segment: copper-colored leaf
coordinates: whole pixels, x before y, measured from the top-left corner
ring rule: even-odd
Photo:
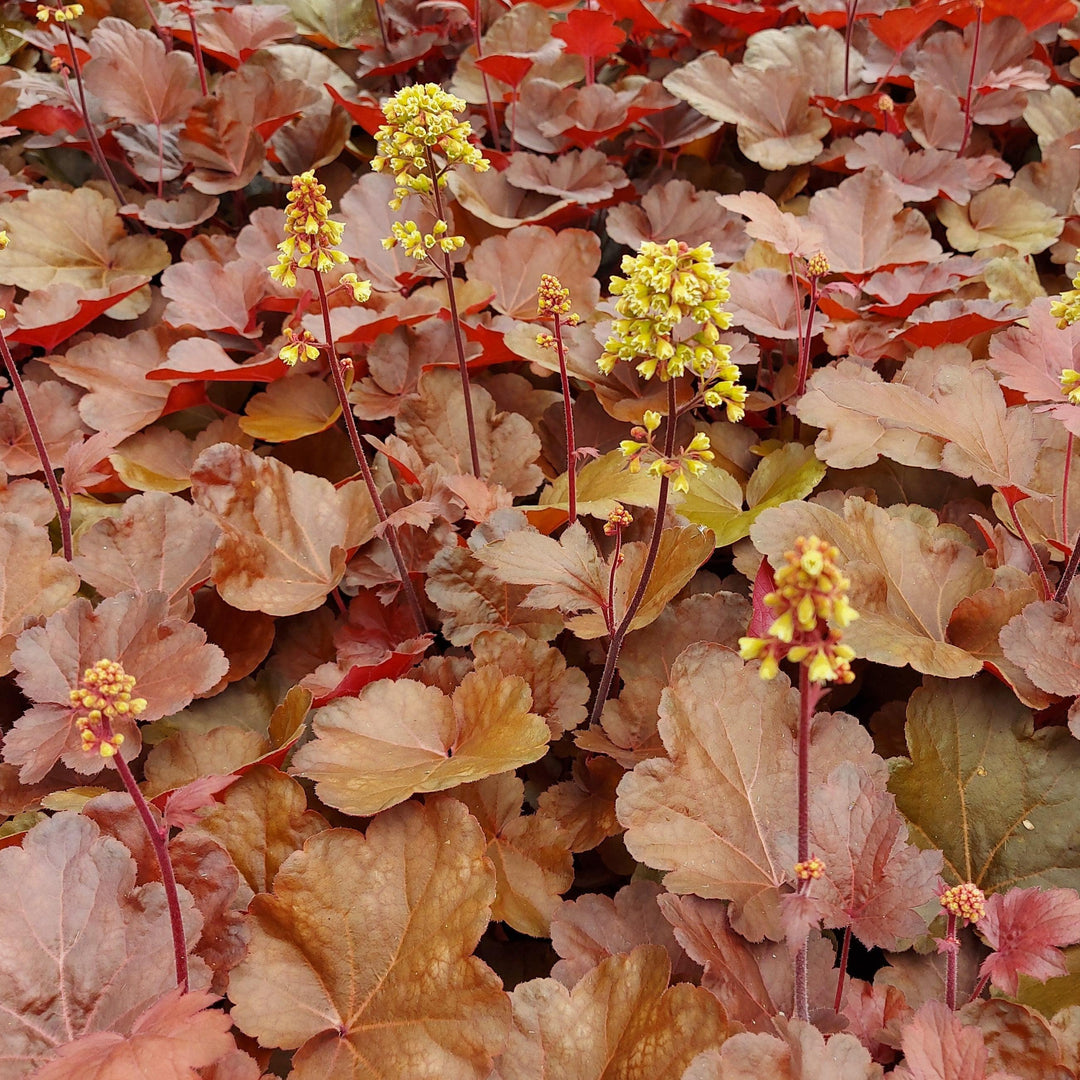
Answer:
[[[98,827],[88,819],[72,813],[61,813],[30,830],[21,847],[0,851],[0,880],[5,902],[0,911],[0,999],[3,1003],[0,1025],[0,1054],[13,1078],[24,1076],[47,1061],[57,1048],[93,1031],[130,1035],[143,1012],[175,984],[172,935],[164,890],[158,882],[135,887],[135,863],[129,851],[115,839],[100,836]],[[188,941],[197,940],[201,921],[185,891],[180,899]],[[205,986],[205,970],[197,963],[192,968],[193,983]]]
[[[539,979],[519,985],[513,992],[514,1022],[510,1039],[493,1075],[498,1080],[603,1080],[607,1077],[632,1075],[678,1077],[698,1052],[722,1044],[728,1033],[727,1019],[720,1004],[706,991],[685,983],[668,988],[670,964],[662,946],[644,945],[629,954],[605,959],[569,990],[553,979]]]
[[[368,816],[402,801],[416,792],[433,792],[506,771],[541,757],[551,736],[545,720],[530,711],[531,693],[523,678],[503,675],[496,665],[489,665],[467,674],[450,699],[437,689],[411,680],[382,680],[367,687],[358,698],[339,698],[317,712],[313,724],[316,738],[299,749],[293,759],[293,771],[316,781],[319,797],[326,803],[358,816]]]
[[[1059,603],[1053,600],[1031,602],[1001,629],[999,640],[1006,657],[1021,668],[1036,686],[1050,693],[1070,697],[1080,694],[1080,634],[1077,627],[1077,614],[1080,585],[1074,580],[1067,597],[1068,603]]]
[[[366,522],[356,513],[365,509],[364,501],[357,502],[354,491],[336,490],[327,480],[294,470],[272,458],[263,458],[232,444],[221,443],[202,452],[192,468],[192,492],[194,501],[212,514],[223,531],[211,563],[213,580],[225,601],[242,610],[259,610],[274,615],[291,615],[320,606],[344,574],[346,549],[369,539],[375,522],[370,500],[365,503],[370,517]]]
[[[495,875],[484,855],[484,834],[459,802],[440,798],[423,807],[411,803],[376,817],[364,834],[346,829],[328,830],[313,837],[282,865],[274,881],[274,893],[257,896],[252,903],[253,936],[248,957],[233,971],[230,983],[233,1022],[265,1045],[299,1049],[293,1058],[294,1080],[373,1080],[390,1075],[414,1075],[419,1067],[462,1080],[485,1080],[508,1031],[510,1007],[495,974],[471,954],[489,920],[489,907],[495,896]]]
[[[488,841],[487,854],[495,867],[497,890],[491,914],[493,920],[503,921],[516,930],[537,937],[547,937],[550,931],[551,914],[558,907],[560,895],[574,882],[573,860],[566,837],[551,818],[521,814],[524,784],[514,773],[506,772],[477,782],[461,785],[454,790],[453,796],[463,802],[480,824]]]

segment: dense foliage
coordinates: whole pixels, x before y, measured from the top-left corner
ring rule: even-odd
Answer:
[[[0,591],[0,1076],[15,1078],[582,1080],[872,1080],[1060,1080],[1080,1076],[1080,488],[1073,471],[1080,404],[1080,31],[1075,0],[290,0],[286,4],[91,0],[64,6],[5,2],[0,86]]]

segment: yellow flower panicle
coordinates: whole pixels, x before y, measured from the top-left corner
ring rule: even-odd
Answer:
[[[778,673],[780,661],[785,659],[807,665],[809,680],[818,684],[833,681],[848,683],[855,677],[849,665],[855,654],[849,646],[841,644],[842,630],[859,616],[847,600],[848,581],[834,563],[840,552],[815,536],[798,538],[794,550],[785,553],[785,564],[775,574],[776,587],[763,602],[778,613],[762,638],[745,637],[740,639],[740,655],[745,659],[761,659],[761,678],[771,679]]]
[[[615,306],[617,315],[598,366],[607,375],[620,360],[635,364],[639,373],[648,380],[657,374],[662,381],[680,376],[689,369],[705,382],[705,402],[713,407],[724,406],[731,421],[742,419],[747,391],[738,383],[739,369],[730,360],[730,346],[719,342],[720,332],[731,325],[731,316],[722,306],[730,298],[728,272],[714,265],[712,248],[708,242],[694,248],[674,239],[662,245],[646,240],[635,256],[624,256],[621,266],[624,277],[612,277],[609,291],[618,298]],[[700,328],[686,339],[676,338],[675,331],[687,317]]]
[[[76,711],[75,723],[79,731],[83,750],[88,753],[97,753],[104,758],[113,758],[124,741],[124,735],[113,730],[113,722],[136,718],[146,710],[146,699],[133,697],[136,679],[127,674],[121,664],[113,660],[101,659],[85,670],[78,688],[70,692],[70,699]]]
[[[985,895],[982,890],[972,883],[964,883],[947,889],[941,896],[940,901],[943,908],[949,913],[970,922],[977,922],[985,916]]]
[[[445,188],[447,167],[462,163],[481,173],[491,166],[479,149],[470,143],[471,125],[456,116],[466,109],[466,101],[444,91],[436,83],[404,87],[385,103],[382,110],[387,123],[376,130],[377,153],[372,161],[373,171],[388,171],[393,175],[396,186],[390,207],[399,210],[403,200],[411,194],[430,195],[434,184]],[[435,176],[429,172],[428,150],[435,160]]]
[[[830,271],[830,267],[828,259],[824,253],[819,251],[807,261],[807,273],[810,278],[818,278],[827,275]]]
[[[1063,369],[1060,379],[1062,393],[1066,396],[1071,403],[1076,404],[1080,404],[1080,372],[1070,368]]]
[[[633,523],[633,518],[630,512],[620,503],[616,502],[609,514],[603,528],[606,536],[613,536]]]
[[[554,319],[571,326],[579,325],[580,317],[571,310],[570,294],[568,289],[564,288],[558,278],[552,275],[543,274],[538,289],[538,317]],[[557,340],[552,334],[541,332],[536,337],[537,344],[544,348],[554,348]]]
[[[824,862],[815,856],[813,856],[803,862],[797,862],[794,867],[795,875],[798,880],[803,881],[807,881],[820,879],[824,874],[826,868]]]
[[[36,17],[39,22],[46,23],[52,22],[60,24],[79,18],[84,14],[83,4],[65,4],[55,8],[41,4],[37,4]]]
[[[278,357],[288,366],[294,366],[297,362],[315,361],[319,355],[319,348],[310,332],[306,330],[302,330],[298,333],[290,327],[286,329],[287,344],[279,350]]]
[[[317,182],[313,171],[309,170],[301,175],[293,177],[284,229],[285,238],[278,246],[279,254],[277,264],[269,268],[271,277],[289,289],[297,285],[296,273],[300,269],[310,269],[321,274],[348,260],[346,255],[337,249],[342,237],[344,225],[329,218],[332,203],[326,198],[324,185]]]
[[[1050,313],[1053,318],[1057,319],[1059,329],[1064,329],[1068,326],[1080,320],[1080,273],[1072,280],[1073,288],[1063,293],[1059,299],[1051,302]]]

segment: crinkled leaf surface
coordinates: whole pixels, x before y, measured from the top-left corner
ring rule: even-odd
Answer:
[[[489,908],[495,896],[495,874],[486,858],[483,832],[459,802],[439,798],[425,807],[409,803],[377,817],[364,833],[337,828],[317,834],[283,864],[274,881],[274,893],[258,895],[251,904],[253,934],[248,957],[233,971],[230,983],[233,1022],[265,1046],[299,1047],[293,1059],[295,1080],[380,1080],[388,1075],[413,1076],[425,1071],[452,1080],[485,1080],[508,1032],[510,1005],[495,974],[471,954],[489,920]]]

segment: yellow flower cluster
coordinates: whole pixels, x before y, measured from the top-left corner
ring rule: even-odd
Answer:
[[[730,360],[730,345],[719,343],[720,331],[731,326],[731,316],[722,306],[730,298],[728,272],[714,265],[712,248],[708,242],[694,248],[674,239],[662,245],[645,240],[636,256],[624,256],[620,267],[625,277],[613,276],[609,289],[617,298],[615,319],[598,366],[607,375],[619,360],[635,363],[639,373],[648,380],[658,373],[661,380],[679,377],[689,368],[706,383],[704,399],[711,407],[725,406],[730,420],[742,419],[746,390],[738,384],[739,370]],[[685,340],[676,340],[675,331],[686,317],[701,328]]]
[[[807,261],[807,273],[810,278],[817,278],[826,275],[830,272],[830,265],[827,257],[824,253],[819,251]]]
[[[941,896],[940,901],[943,908],[948,912],[969,922],[976,922],[985,916],[985,895],[982,890],[972,883],[964,883],[947,889]]]
[[[1051,302],[1050,309],[1051,316],[1058,320],[1058,329],[1064,329],[1068,326],[1080,320],[1080,273],[1072,280],[1073,288],[1064,292],[1059,299]]]
[[[1080,372],[1070,368],[1063,369],[1060,379],[1062,393],[1066,396],[1071,403],[1076,404],[1080,404]]]
[[[619,502],[615,502],[613,509],[611,510],[603,527],[605,535],[610,537],[632,524],[633,518],[630,512]]]
[[[41,4],[37,4],[36,17],[39,22],[46,23],[50,22],[63,23],[79,18],[84,14],[84,8],[82,4],[74,3],[54,8]]]
[[[384,248],[389,250],[401,243],[407,256],[420,260],[426,257],[428,250],[437,246],[445,253],[451,253],[464,245],[464,238],[460,236],[447,236],[448,227],[445,221],[439,220],[434,223],[431,233],[423,234],[414,221],[410,220],[403,223],[393,222],[391,226],[391,236],[381,241]]]
[[[649,452],[657,455],[648,468],[651,475],[671,478],[673,491],[686,493],[690,490],[687,474],[699,477],[705,470],[708,462],[715,458],[708,435],[702,432],[696,433],[689,444],[671,458],[665,457],[654,444],[653,437],[661,422],[661,414],[650,410],[645,412],[642,426],[636,426],[630,430],[633,438],[621,441],[620,450],[628,461],[628,471],[635,473],[640,471],[643,457]]]
[[[848,581],[834,564],[839,551],[815,536],[797,538],[794,551],[785,552],[785,564],[775,574],[776,589],[765,597],[764,603],[778,612],[763,638],[744,637],[740,639],[740,655],[745,659],[761,659],[761,678],[771,679],[778,673],[780,660],[807,664],[810,681],[817,683],[832,681],[847,683],[855,678],[849,664],[855,654],[851,648],[840,643],[842,629],[859,616],[847,599]]]
[[[794,867],[795,874],[798,880],[803,881],[807,881],[820,879],[824,874],[826,868],[824,862],[815,856],[813,856],[805,861],[796,863]]]
[[[347,262],[347,256],[336,248],[341,243],[344,225],[329,218],[331,204],[325,193],[325,186],[317,182],[313,171],[309,170],[301,175],[293,177],[284,229],[285,238],[278,246],[279,253],[277,265],[268,268],[272,278],[288,288],[296,287],[296,273],[298,269],[307,268],[321,274],[327,272],[335,265]]]
[[[466,109],[466,101],[444,91],[436,83],[403,87],[382,108],[387,123],[376,130],[377,152],[372,161],[373,171],[388,170],[394,175],[396,186],[390,207],[399,210],[403,200],[411,194],[431,195],[434,183],[443,188],[446,182],[445,172],[451,165],[464,164],[481,173],[491,166],[479,150],[468,141],[473,131],[468,121],[459,120],[457,115]],[[429,152],[435,161],[434,176],[430,168]]]
[[[542,274],[538,292],[538,317],[555,319],[575,327],[580,321],[580,317],[571,311],[571,307],[569,290],[563,287],[559,279],[552,275]],[[544,348],[553,348],[557,344],[554,335],[542,332],[536,336],[536,343]]]
[[[288,343],[279,350],[278,356],[286,365],[291,367],[301,361],[313,361],[318,358],[319,349],[312,334],[306,330],[302,330],[298,333],[289,326],[285,331]]]
[[[120,663],[102,658],[84,672],[79,687],[70,692],[70,699],[76,710],[83,713],[75,719],[84,752],[97,752],[104,758],[113,757],[124,740],[123,734],[112,732],[112,720],[139,716],[147,707],[146,699],[132,697],[136,682],[134,677],[127,674]]]

